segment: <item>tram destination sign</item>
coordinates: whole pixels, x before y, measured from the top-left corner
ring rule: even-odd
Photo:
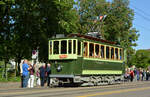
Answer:
[[[59,55],[59,58],[62,59],[69,57],[66,55]]]

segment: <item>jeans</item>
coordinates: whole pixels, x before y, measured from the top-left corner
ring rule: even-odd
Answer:
[[[50,86],[50,78],[48,74],[47,81],[47,86]]]
[[[28,83],[29,77],[29,75],[24,76],[23,74],[23,88],[26,88]]]
[[[43,87],[44,86],[45,78],[46,77],[40,77],[41,81],[41,86]]]

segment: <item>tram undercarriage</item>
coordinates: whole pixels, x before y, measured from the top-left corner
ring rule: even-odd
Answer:
[[[71,86],[95,86],[104,85],[117,84],[123,82],[123,76],[121,75],[96,75],[88,76],[86,75],[82,76],[84,75],[80,76],[79,75],[77,76],[71,75],[67,76],[69,77],[65,76],[62,75],[58,77],[58,74],[57,77],[54,77],[54,75],[49,76],[51,77],[51,86],[62,86],[66,85]]]

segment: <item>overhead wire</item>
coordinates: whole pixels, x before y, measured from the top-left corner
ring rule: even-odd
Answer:
[[[141,18],[147,21],[150,22],[150,17],[149,19],[150,15],[150,14],[147,13],[141,9],[136,7],[130,3],[130,6],[134,8],[135,9],[137,10],[135,12],[138,16],[143,17]],[[150,28],[148,28],[144,26],[138,24],[134,24],[145,29],[149,31],[150,31]]]
[[[143,13],[144,14],[145,14],[150,17],[150,14],[147,13],[141,9],[136,7],[132,4],[130,3],[131,6],[137,10]]]
[[[137,24],[133,24],[144,29],[145,30],[150,31],[150,28],[148,28],[144,26]]]

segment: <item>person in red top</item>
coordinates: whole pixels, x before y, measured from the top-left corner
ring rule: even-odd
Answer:
[[[31,69],[29,70],[29,74],[30,76],[28,82],[28,86],[29,88],[33,88],[34,86],[34,64],[33,67],[30,63],[29,66]]]
[[[134,78],[134,74],[133,70],[130,70],[130,81],[132,82]]]

